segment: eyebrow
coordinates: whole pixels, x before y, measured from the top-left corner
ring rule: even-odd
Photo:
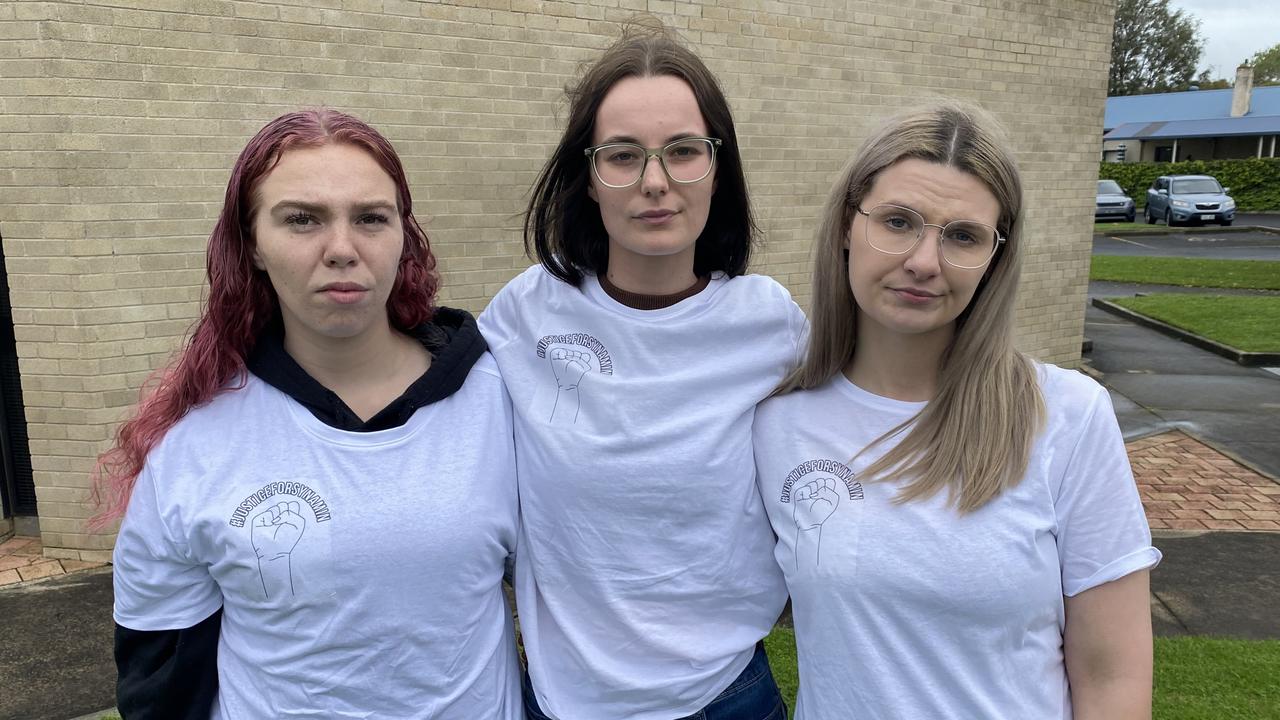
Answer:
[[[882,200],[875,205],[892,205],[909,209],[924,217],[926,216],[922,211],[915,206],[911,204],[894,200]],[[985,222],[969,217],[952,217],[939,224],[945,225],[951,222],[964,222],[977,223],[987,225]],[[926,222],[929,219],[925,218]]]
[[[294,208],[316,214],[321,214],[329,210],[328,205],[299,200],[286,199],[277,203],[271,208],[270,212],[274,213],[286,208]],[[358,212],[365,212],[375,210],[384,210],[398,213],[398,207],[394,204],[383,201],[374,200],[354,204],[354,209]]]
[[[605,139],[599,144],[628,143],[643,146],[641,142],[633,136],[625,135],[615,135]],[[706,136],[697,133],[689,132],[684,132],[671,135],[661,143],[664,146],[673,142],[689,138],[700,138]]]

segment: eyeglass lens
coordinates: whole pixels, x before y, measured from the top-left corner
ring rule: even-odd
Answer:
[[[891,254],[903,254],[912,250],[923,234],[925,226],[923,218],[914,210],[892,205],[879,205],[872,209],[867,217],[866,234],[868,243],[877,250]],[[944,226],[941,232],[941,251],[944,260],[953,265],[965,268],[976,268],[986,263],[994,253],[997,241],[997,230],[987,225],[973,221],[953,221]]]
[[[701,180],[710,173],[713,161],[713,146],[710,140],[692,138],[672,143],[662,148],[658,155],[669,177],[676,182],[689,183]],[[605,184],[613,186],[628,186],[638,181],[644,171],[648,155],[643,146],[628,144],[611,144],[600,148],[592,156],[596,174]]]

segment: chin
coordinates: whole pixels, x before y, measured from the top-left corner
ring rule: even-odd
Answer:
[[[939,318],[935,316],[925,317],[904,317],[899,315],[896,317],[886,318],[881,324],[891,332],[904,336],[915,336],[926,335],[943,330],[954,325],[954,318],[945,320]]]
[[[619,244],[619,248],[627,254],[643,257],[669,257],[688,252],[692,253],[693,243],[677,242],[666,243],[649,241],[623,244]]]

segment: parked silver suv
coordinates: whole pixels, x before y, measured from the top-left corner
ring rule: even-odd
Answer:
[[[1116,181],[1107,179],[1099,179],[1097,183],[1097,189],[1095,211],[1095,221],[1107,219],[1121,219],[1128,222],[1133,222],[1135,218],[1135,204],[1132,198],[1128,197]]]
[[[1171,175],[1158,177],[1147,192],[1144,216],[1148,224],[1154,224],[1157,219],[1162,219],[1170,226],[1186,223],[1216,222],[1226,227],[1233,223],[1235,212],[1235,202],[1228,194],[1231,189],[1222,187],[1214,177],[1205,175]]]

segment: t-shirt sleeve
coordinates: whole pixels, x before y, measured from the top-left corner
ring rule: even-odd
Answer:
[[[1097,586],[1156,565],[1162,556],[1152,545],[1149,528],[1130,466],[1119,426],[1107,391],[1094,383],[1095,395],[1081,422],[1081,428],[1061,481],[1055,502],[1063,591],[1066,596],[1073,596]]]
[[[513,279],[497,292],[485,309],[477,318],[478,328],[491,349],[501,348],[511,340],[514,331],[512,325],[515,320],[513,313],[513,296],[517,291],[517,285],[523,285],[526,276],[520,275]]]
[[[144,469],[136,481],[126,515],[118,534],[113,555],[115,604],[113,612],[116,623],[128,629],[148,631],[188,628],[209,617],[222,606],[222,596],[206,565],[193,559],[189,547],[174,530],[172,513],[163,510],[149,469]]]
[[[790,302],[789,323],[790,335],[794,346],[793,361],[793,366],[797,367],[802,364],[806,355],[810,332],[810,325],[807,317],[799,306],[789,297]]]
[[[800,365],[805,357],[809,335],[809,323],[807,317],[785,286],[773,280],[774,289],[780,296],[779,301],[784,309],[786,320],[786,339],[791,349],[789,370]]]

